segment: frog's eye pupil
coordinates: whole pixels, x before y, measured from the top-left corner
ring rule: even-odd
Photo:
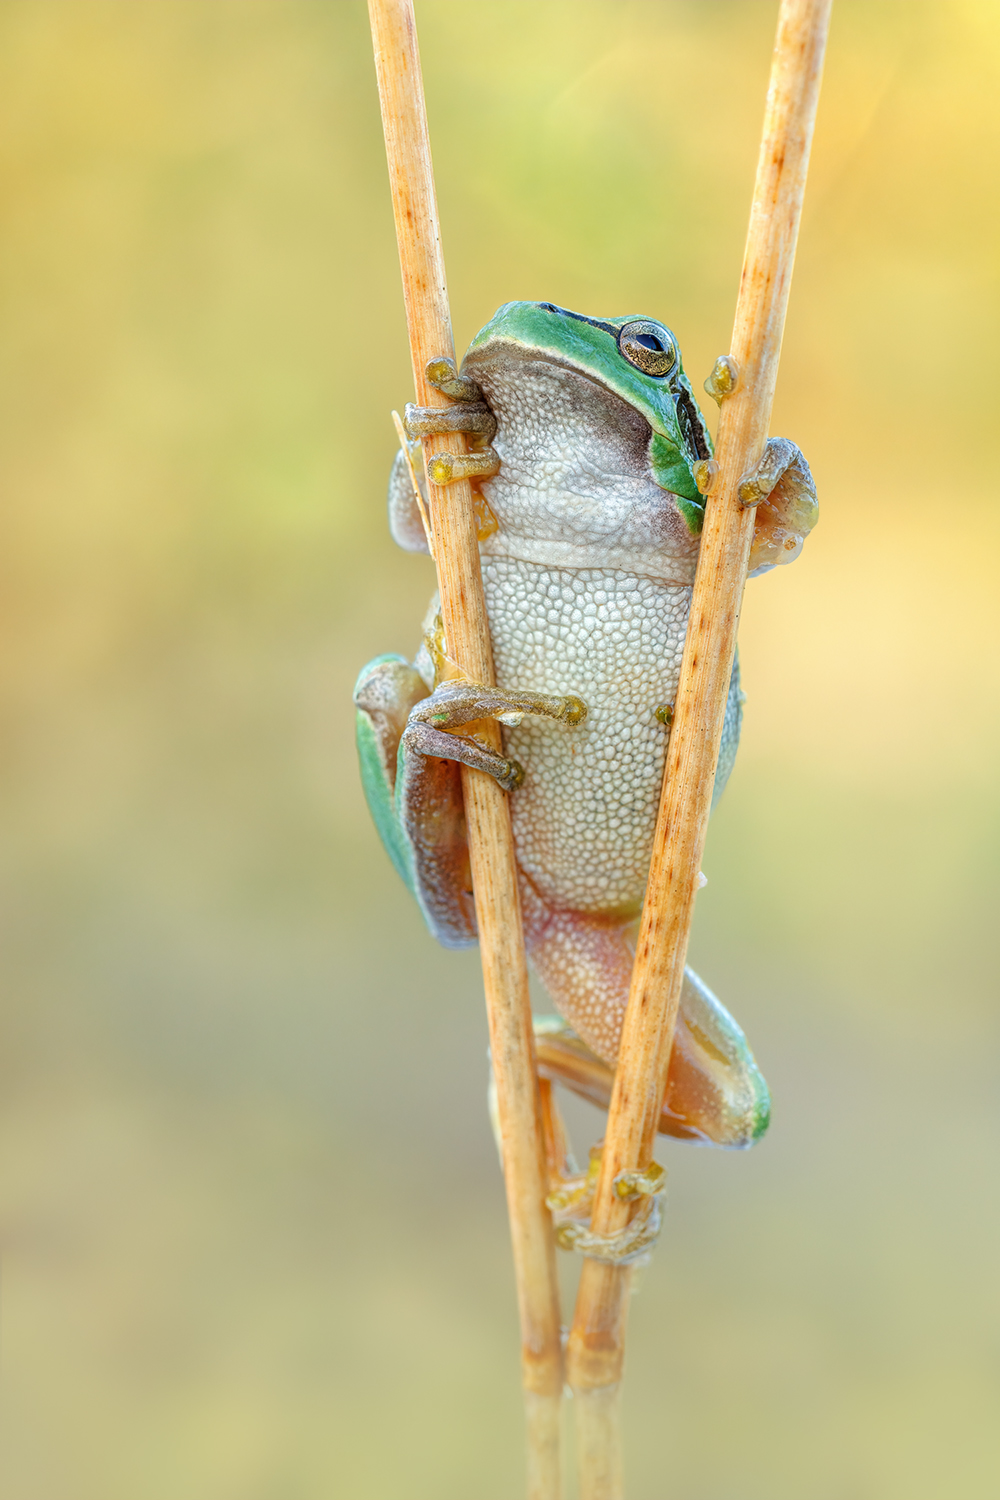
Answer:
[[[645,374],[658,378],[666,377],[678,364],[677,351],[672,336],[667,329],[651,320],[637,320],[622,326],[618,336],[619,351],[626,360]]]

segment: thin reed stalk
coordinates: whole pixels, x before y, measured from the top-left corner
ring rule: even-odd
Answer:
[[[739,504],[738,484],[759,459],[767,438],[832,0],[782,0],[731,350],[739,374],[735,392],[722,401],[717,448],[719,471],[708,499],[642,920],[591,1226],[600,1235],[615,1233],[627,1224],[633,1206],[615,1193],[617,1174],[650,1164],[665,1086],[717,762],[755,513]],[[629,1271],[590,1259],[584,1262],[568,1349],[568,1376],[575,1393],[583,1500],[621,1500],[623,1489],[617,1397],[623,1366]]]
[[[506,795],[489,775],[462,766],[462,780],[501,1135],[521,1327],[523,1383],[527,1418],[529,1500],[560,1500],[559,1419],[563,1377],[558,1290],[552,1222],[545,1201],[548,1185],[515,857]],[[455,357],[412,0],[368,0],[417,401],[428,406],[450,404],[426,380],[428,362]],[[466,480],[442,488],[428,484],[446,651],[471,680],[491,684],[495,681],[471,489]],[[435,452],[464,453],[464,438],[458,434],[427,439]],[[485,722],[480,731],[500,750],[499,726]]]

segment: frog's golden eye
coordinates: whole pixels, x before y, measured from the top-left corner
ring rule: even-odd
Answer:
[[[623,326],[618,337],[619,350],[628,361],[646,374],[656,377],[665,377],[676,367],[678,358],[676,346],[670,332],[654,320],[636,320]]]

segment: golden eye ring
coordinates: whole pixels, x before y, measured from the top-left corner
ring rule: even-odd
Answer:
[[[642,319],[633,321],[623,326],[618,335],[618,349],[626,360],[645,374],[658,378],[666,377],[678,364],[677,350],[672,336],[666,328],[653,320]]]

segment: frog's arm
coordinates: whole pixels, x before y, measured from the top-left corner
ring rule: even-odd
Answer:
[[[818,520],[818,505],[815,484],[809,467],[800,449],[788,439],[772,438],[768,442],[761,460],[753,471],[741,481],[738,492],[741,505],[756,507],[754,534],[748,565],[749,576],[757,576],[798,558],[806,537]]]

